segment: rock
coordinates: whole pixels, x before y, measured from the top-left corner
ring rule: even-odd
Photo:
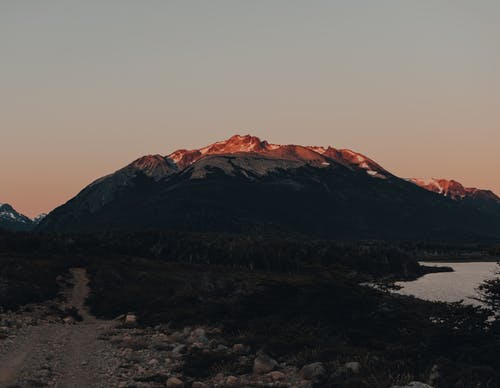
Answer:
[[[137,319],[136,315],[132,313],[127,313],[129,314],[126,314],[124,322],[125,326],[132,327],[136,325],[137,323]]]
[[[390,388],[433,388],[433,387],[427,384],[421,382],[413,381],[415,382],[410,382],[410,383],[404,386],[393,386]]]
[[[182,342],[184,338],[184,334],[180,332],[173,332],[169,337],[170,341],[175,343]]]
[[[361,368],[361,364],[358,362],[347,362],[340,367],[336,370],[334,375],[338,377],[341,376],[357,374],[359,373]]]
[[[226,380],[226,384],[230,386],[234,386],[238,384],[238,378],[234,376],[228,376]]]
[[[326,372],[324,367],[322,363],[320,362],[310,364],[306,365],[301,369],[300,374],[304,380],[317,380],[323,377],[325,377],[324,376]]]
[[[167,381],[166,386],[168,388],[184,388],[184,384],[183,381],[178,378],[174,377],[170,377]]]
[[[274,381],[281,381],[285,379],[286,378],[285,374],[279,371],[274,371],[269,373],[269,377]]]
[[[148,365],[155,366],[153,365],[158,365],[159,363],[159,361],[158,360],[153,358],[154,359],[151,359],[148,363]]]
[[[74,318],[69,316],[63,319],[63,322],[66,324],[74,324],[75,322]]]
[[[202,382],[197,382],[197,381],[192,384],[192,388],[208,388],[208,384],[207,386],[206,384]]]
[[[267,355],[265,354],[261,354],[256,357],[254,361],[253,370],[255,374],[265,374],[270,372],[274,370],[278,365],[278,363],[273,359]]]
[[[220,344],[216,347],[216,351],[223,352],[227,351],[228,349],[228,347],[222,344]]]
[[[234,344],[232,348],[232,351],[236,353],[246,353],[248,351],[247,347],[243,344],[239,343],[241,344]]]
[[[214,378],[215,381],[218,382],[222,382],[220,381],[224,380],[224,374],[222,373],[218,373]]]
[[[188,339],[188,342],[193,343],[200,343],[207,344],[209,341],[207,337],[206,336],[206,331],[202,328],[198,328],[194,330],[193,330],[190,335]]]
[[[183,353],[185,353],[186,350],[186,346],[184,345],[178,345],[172,350],[171,354],[172,358],[181,358]]]
[[[344,366],[346,370],[351,372],[355,374],[359,373],[359,372],[361,368],[361,364],[358,362],[347,362],[349,363],[345,363]]]

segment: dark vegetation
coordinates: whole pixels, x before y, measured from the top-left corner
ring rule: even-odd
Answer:
[[[491,326],[487,324],[488,312],[478,308],[425,302],[405,297],[394,296],[358,285],[355,277],[335,269],[325,269],[321,272],[294,275],[256,271],[251,272],[221,267],[175,263],[133,258],[120,258],[116,267],[116,258],[105,264],[97,262],[90,264],[93,294],[89,302],[95,314],[110,318],[126,311],[135,311],[146,325],[169,323],[174,327],[195,324],[210,324],[221,325],[230,344],[241,342],[248,344],[255,350],[261,349],[279,359],[299,366],[319,360],[326,362],[359,360],[370,367],[360,377],[332,376],[330,380],[331,386],[354,387],[386,387],[405,378],[426,381],[433,366],[438,364],[443,371],[441,382],[436,387],[498,386],[500,363],[496,355],[500,348],[500,332],[496,325]],[[195,378],[201,364],[205,372],[226,361],[223,354],[220,358],[193,354],[187,372],[190,367]]]
[[[0,252],[14,252],[28,254],[69,256],[73,261],[90,257],[129,256],[168,262],[237,268],[249,271],[258,270],[286,273],[320,272],[324,267],[333,267],[367,281],[377,279],[413,279],[433,269],[418,265],[415,253],[419,248],[403,243],[390,243],[379,241],[342,242],[327,240],[308,240],[292,238],[248,236],[242,235],[160,232],[140,232],[134,233],[80,234],[61,234],[57,235],[26,233],[0,233]]]
[[[13,309],[25,304],[35,302],[39,302],[56,297],[59,291],[59,287],[56,280],[58,276],[63,275],[67,272],[69,262],[48,257],[28,256],[0,252],[0,309],[8,310]]]
[[[500,270],[495,274],[499,276],[495,278],[487,280],[480,285],[478,289],[479,296],[478,300],[486,305],[495,313],[497,317],[500,317]]]
[[[412,256],[429,249],[429,245],[413,243],[358,242],[354,243],[202,234],[152,233],[137,234],[79,235],[0,234],[0,252],[6,252],[2,258],[2,278],[13,278],[24,292],[36,282],[48,290],[36,298],[42,299],[53,295],[54,278],[70,266],[81,265],[88,269],[91,280],[90,308],[99,317],[112,318],[129,311],[137,312],[141,325],[168,324],[174,328],[186,325],[208,324],[220,326],[228,345],[245,342],[255,351],[261,349],[283,362],[301,366],[309,362],[324,361],[329,372],[325,387],[384,387],[413,380],[427,381],[433,367],[438,366],[439,376],[433,383],[435,387],[500,387],[500,324],[487,320],[493,311],[457,304],[431,303],[376,290],[358,284],[364,282],[417,277],[425,271]],[[222,368],[231,368],[233,361],[225,353],[208,355],[188,354],[185,374],[198,378],[200,373],[214,374]],[[360,361],[363,370],[357,375],[341,375],[333,373],[340,364],[350,361]],[[35,269],[21,279],[19,275],[30,265]],[[35,298],[31,295],[18,299],[17,303]],[[39,275],[36,269],[47,266]]]

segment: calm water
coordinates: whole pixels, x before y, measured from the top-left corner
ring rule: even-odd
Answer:
[[[423,299],[434,301],[454,302],[462,300],[466,303],[479,304],[479,303],[470,298],[477,295],[475,290],[484,280],[495,277],[495,273],[499,266],[494,262],[472,262],[468,263],[458,262],[445,263],[421,262],[422,265],[431,266],[446,266],[454,268],[454,272],[438,273],[428,274],[414,281],[406,282],[399,282],[395,284],[404,287],[397,292],[402,294],[411,295]]]

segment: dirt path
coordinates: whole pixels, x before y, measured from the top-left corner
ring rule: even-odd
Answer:
[[[89,292],[87,275],[85,269],[78,268],[72,270],[74,285],[68,292],[66,306],[77,308],[84,321],[73,324],[62,324],[54,323],[37,326],[29,326],[19,333],[15,338],[4,354],[0,354],[0,387],[26,387],[39,386],[72,387],[108,387],[107,378],[115,367],[116,359],[108,342],[100,340],[99,336],[111,329],[114,323],[109,321],[99,321],[87,311],[84,304]]]

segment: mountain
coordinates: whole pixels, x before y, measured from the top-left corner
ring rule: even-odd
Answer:
[[[34,227],[33,220],[23,215],[15,210],[11,205],[7,204],[0,204],[0,228],[3,229],[17,231],[23,231],[30,230]]]
[[[156,155],[144,156],[114,173],[99,179],[85,188],[75,197],[49,214],[37,228],[44,231],[93,231],[164,229],[176,230],[254,233],[282,233],[331,238],[448,239],[500,238],[500,214],[437,194],[396,176],[368,157],[350,150],[311,146],[271,144],[256,137],[236,135],[227,140],[194,150],[178,150],[166,156]]]
[[[460,183],[454,180],[438,179],[423,179],[411,178],[409,181],[429,191],[442,195],[455,201],[463,202],[476,207],[500,213],[500,198],[490,190],[466,187]]]

